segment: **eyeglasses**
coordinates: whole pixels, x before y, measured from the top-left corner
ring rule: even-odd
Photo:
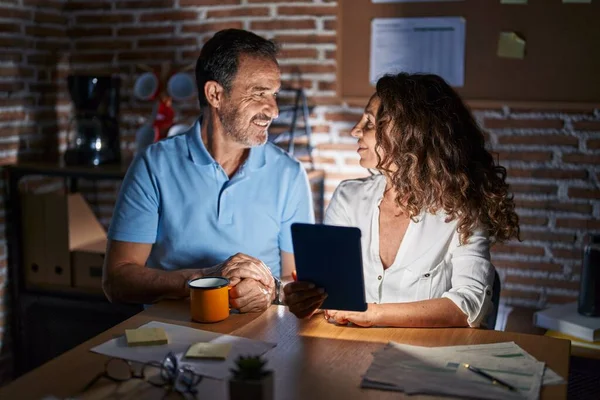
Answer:
[[[86,385],[80,393],[84,393],[93,387],[100,379],[104,378],[112,381],[116,383],[122,383],[134,379],[138,379],[143,380],[154,386],[162,388],[171,392],[176,392],[185,397],[188,394],[196,395],[197,387],[203,377],[195,372],[188,366],[180,365],[176,357],[173,353],[169,352],[162,362],[153,361],[142,364],[142,368],[138,372],[132,363],[124,359],[116,358],[109,359],[105,364],[104,371],[99,374]]]

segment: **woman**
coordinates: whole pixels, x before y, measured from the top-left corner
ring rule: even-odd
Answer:
[[[363,326],[440,327],[480,326],[493,306],[491,302],[494,268],[490,261],[489,242],[504,241],[519,236],[518,218],[514,210],[514,202],[508,194],[505,168],[496,165],[492,156],[484,147],[484,135],[457,93],[441,78],[435,75],[402,73],[382,77],[359,122],[351,132],[358,140],[360,163],[364,168],[377,169],[380,173],[367,178],[343,181],[336,190],[326,213],[325,224],[355,226],[361,229],[366,298],[369,304],[366,312],[325,311],[325,317],[331,322]],[[292,282],[284,287],[288,307],[299,319],[312,316],[325,299],[326,293],[305,282]]]

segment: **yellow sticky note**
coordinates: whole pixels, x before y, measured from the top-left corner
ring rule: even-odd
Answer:
[[[501,0],[500,3],[503,4],[527,4],[528,2],[528,0]]]
[[[186,353],[185,357],[193,358],[216,359],[226,359],[227,356],[232,346],[230,343],[211,343],[199,342],[201,343],[196,343],[191,346]]]
[[[562,3],[567,3],[565,4],[572,3],[589,4],[593,1],[591,0],[562,0]]]
[[[163,328],[139,328],[137,329],[127,329],[125,332],[128,346],[147,346],[167,344],[168,340],[167,336]]]
[[[514,32],[501,32],[499,37],[497,53],[498,57],[510,58],[519,59],[523,59],[525,54],[525,48],[526,44],[525,40],[520,37]]]

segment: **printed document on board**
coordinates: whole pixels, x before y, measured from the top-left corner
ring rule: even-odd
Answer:
[[[460,87],[464,86],[465,64],[465,19],[461,17],[429,17],[425,18],[373,18],[371,26],[370,83],[374,85],[379,77],[388,73],[408,72],[413,73],[431,73],[439,75],[447,81],[451,86]]]

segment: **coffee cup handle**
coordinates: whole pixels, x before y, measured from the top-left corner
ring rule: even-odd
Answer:
[[[227,286],[228,290],[228,293],[232,288],[232,286]],[[229,311],[231,311],[231,308],[232,310],[230,303],[229,305]]]

